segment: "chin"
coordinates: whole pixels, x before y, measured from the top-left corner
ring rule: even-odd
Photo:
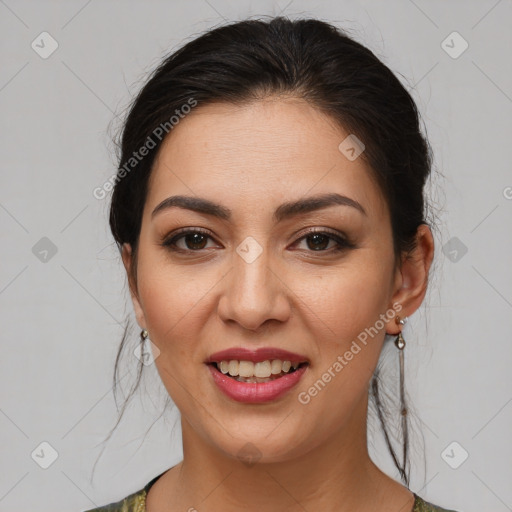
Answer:
[[[210,442],[226,455],[243,463],[249,467],[256,463],[276,463],[290,461],[300,456],[307,450],[304,446],[311,446],[311,442],[308,442],[304,435],[304,431],[297,426],[295,432],[287,428],[275,428],[275,422],[272,428],[259,428],[254,423],[249,427],[243,428],[243,424],[237,431],[224,432],[221,439],[210,438]]]

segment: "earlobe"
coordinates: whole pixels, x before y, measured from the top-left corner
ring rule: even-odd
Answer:
[[[126,272],[129,286],[130,294],[136,318],[139,325],[143,330],[147,328],[144,314],[138,294],[137,286],[132,277],[132,250],[130,244],[124,243],[122,247],[122,259]]]
[[[403,261],[401,267],[397,272],[396,281],[396,287],[391,302],[398,303],[402,306],[400,314],[401,317],[410,317],[420,306],[425,296],[428,284],[429,272],[434,254],[434,241],[429,227],[425,224],[421,224],[418,228],[416,236],[416,246],[411,253],[406,256]],[[392,319],[387,326],[387,330],[388,334],[398,334],[399,329]]]

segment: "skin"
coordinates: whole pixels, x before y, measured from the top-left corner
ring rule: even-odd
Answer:
[[[141,226],[136,281],[133,275],[131,246],[123,245],[123,257],[137,320],[160,352],[155,362],[162,381],[181,413],[184,460],[161,476],[148,494],[146,506],[149,512],[184,510],[229,511],[411,511],[414,499],[411,491],[382,472],[370,459],[367,449],[366,424],[369,382],[376,367],[386,334],[397,334],[401,328],[392,317],[372,340],[305,406],[296,396],[311,387],[366,328],[374,325],[379,316],[399,304],[402,319],[418,309],[425,295],[434,246],[432,235],[426,224],[418,228],[416,250],[396,266],[388,206],[362,157],[350,162],[337,148],[348,134],[326,116],[302,100],[289,97],[273,97],[238,106],[221,103],[198,107],[175,127],[161,148],[152,173]],[[235,346],[252,347],[273,346],[306,355],[311,364],[297,387],[276,401],[263,404],[243,404],[229,399],[215,386],[204,360],[214,352]],[[334,192],[350,197],[364,206],[366,216],[351,206],[333,206],[274,223],[271,214],[282,203],[317,194]],[[163,199],[176,194],[205,197],[233,210],[230,221],[175,207],[151,217],[151,212]],[[304,238],[307,228],[330,229],[346,235],[356,245],[334,253],[335,240]],[[176,244],[186,252],[176,253],[160,244],[177,230],[186,227],[207,229],[210,239],[181,238]],[[248,264],[235,250],[248,235],[254,238],[263,249],[260,257]],[[246,465],[236,455],[247,442],[255,446],[262,456],[256,464]]]

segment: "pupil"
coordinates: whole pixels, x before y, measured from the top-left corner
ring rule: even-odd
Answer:
[[[329,238],[325,235],[321,234],[314,234],[310,235],[310,240],[312,239],[317,242],[318,242],[320,238],[320,248],[318,245],[314,245],[315,241],[313,244],[313,248],[309,243],[310,247],[311,248],[316,249],[314,248],[319,249],[317,248],[323,249],[327,246],[329,242]],[[322,239],[326,242],[328,243],[326,244],[322,244]]]
[[[201,239],[203,239],[203,246],[204,244],[204,240],[205,236],[199,233],[193,233],[195,234],[190,234],[186,237],[189,248],[197,249],[201,249],[203,247],[195,247],[194,244],[202,245],[201,244]],[[193,241],[189,243],[190,239]],[[189,247],[192,245],[194,247]]]

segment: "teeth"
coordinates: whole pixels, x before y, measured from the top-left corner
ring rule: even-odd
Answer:
[[[268,361],[258,362],[254,364],[254,376],[262,378],[265,378],[270,377],[271,373],[271,365],[270,361],[266,360]]]
[[[272,376],[281,374],[282,372],[287,373],[292,369],[297,369],[300,363],[296,362],[292,363],[290,361],[270,360],[254,363],[252,361],[224,360],[219,363],[216,363],[217,368],[224,374],[228,374],[233,377],[237,377],[238,376],[248,378],[252,377],[263,378],[268,378]]]
[[[250,377],[254,376],[254,363],[250,361],[241,361],[240,360],[239,365],[238,375],[242,377]],[[230,363],[231,365],[231,360]]]
[[[273,360],[271,364],[271,372],[273,375],[281,373],[282,369],[282,361],[278,360]]]
[[[233,376],[237,376],[238,375],[239,367],[239,362],[235,360],[230,360],[232,361],[229,361],[228,369],[229,375]]]

